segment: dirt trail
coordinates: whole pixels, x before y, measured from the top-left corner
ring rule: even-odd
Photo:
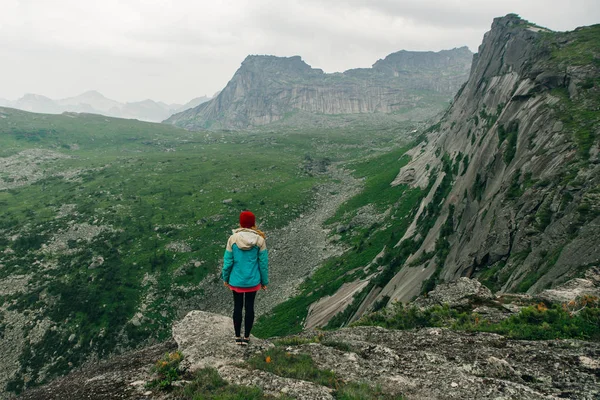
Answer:
[[[328,174],[331,179],[326,183],[319,186],[314,198],[314,208],[284,227],[267,233],[267,245],[269,250],[270,280],[268,291],[259,293],[256,305],[257,316],[270,311],[275,306],[296,294],[296,290],[306,277],[326,259],[342,253],[345,249],[338,244],[331,243],[328,238],[328,230],[323,227],[325,221],[334,214],[338,207],[348,199],[358,193],[361,187],[361,181],[351,176],[349,172],[335,166],[330,166]],[[221,285],[219,274],[213,274],[205,279],[200,286],[204,291],[203,301],[200,305],[203,310],[229,315],[232,309],[232,301],[230,292]]]

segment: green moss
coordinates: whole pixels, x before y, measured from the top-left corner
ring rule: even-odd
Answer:
[[[535,268],[531,270],[523,277],[521,279],[516,289],[516,292],[526,293],[535,283],[553,268],[561,254],[564,246],[556,247],[550,254],[540,254],[542,259],[538,262]]]
[[[464,176],[468,168],[469,164],[469,156],[467,155],[465,155],[463,159],[463,168],[461,173],[460,176]]]
[[[600,66],[600,60],[598,56],[600,53],[600,24],[580,28],[574,31],[558,35],[554,34],[546,36],[546,39],[554,49],[552,52],[552,57],[556,62],[566,65],[593,65]],[[553,41],[559,39],[564,39],[568,40],[567,45],[556,46]]]
[[[455,206],[453,205],[449,205],[448,215],[440,231],[439,239],[437,239],[434,252],[437,257],[437,266],[435,271],[428,279],[423,282],[421,289],[421,294],[425,294],[434,289],[439,282],[439,277],[444,266],[445,261],[450,251],[450,244],[448,239],[454,232],[453,221]]]
[[[536,226],[540,231],[544,231],[547,226],[551,223],[553,214],[550,208],[550,204],[546,201],[538,210],[535,215],[536,221]]]
[[[501,289],[504,282],[501,282],[499,278],[499,272],[503,270],[506,265],[506,261],[498,261],[495,265],[491,266],[483,271],[481,273],[478,277],[478,280],[487,287],[493,292],[497,292]]]

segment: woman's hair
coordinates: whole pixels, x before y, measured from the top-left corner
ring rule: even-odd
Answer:
[[[266,234],[257,228],[256,225],[250,228],[251,229],[253,230],[264,239],[266,239]]]

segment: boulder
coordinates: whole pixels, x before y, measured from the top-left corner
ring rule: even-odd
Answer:
[[[217,368],[223,365],[236,363],[244,360],[244,351],[234,343],[233,318],[207,312],[194,310],[188,313],[184,318],[173,325],[172,331],[173,337],[183,355],[188,368],[192,370],[208,367]],[[251,349],[256,350],[262,350],[272,346],[267,342],[251,336]]]
[[[250,346],[242,347],[235,344],[232,318],[203,311],[191,311],[180,321],[173,325],[173,337],[184,357],[182,365],[190,371],[208,367],[217,369],[222,378],[233,384],[259,387],[268,394],[284,393],[295,398],[325,400],[333,399],[330,389],[310,382],[281,377],[264,371],[251,370],[239,367],[248,358],[273,346],[270,342],[251,336]]]
[[[412,303],[418,307],[427,308],[434,306],[446,304],[452,307],[463,307],[471,305],[478,302],[484,302],[493,300],[494,296],[490,290],[475,279],[471,279],[463,277],[455,281],[446,283],[440,284],[432,291],[425,296],[421,296]]]
[[[589,296],[600,297],[600,268],[596,267],[592,267],[585,273],[585,279],[580,278],[576,278],[568,281],[563,284],[551,289],[544,290],[537,295],[539,299],[553,303],[567,303],[583,296]]]

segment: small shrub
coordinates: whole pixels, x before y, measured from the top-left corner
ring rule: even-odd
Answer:
[[[147,385],[150,387],[157,387],[162,390],[170,388],[173,382],[178,380],[181,378],[180,373],[179,366],[183,358],[182,353],[178,351],[165,354],[161,359],[156,362],[151,371],[158,377],[154,379]]]
[[[388,329],[398,329],[402,330],[427,327],[444,327],[475,332],[492,332],[506,336],[511,339],[528,340],[574,339],[600,341],[600,302],[598,298],[593,296],[584,296],[576,300],[565,304],[555,304],[549,307],[545,303],[540,303],[523,308],[519,313],[496,323],[481,319],[476,313],[464,312],[445,306],[437,306],[423,310],[398,303],[394,304],[393,309],[367,315],[353,325],[358,326],[381,326]]]
[[[473,197],[479,201],[482,199],[482,196],[485,190],[486,184],[486,182],[479,173],[477,173],[476,178],[473,184],[472,191]]]

